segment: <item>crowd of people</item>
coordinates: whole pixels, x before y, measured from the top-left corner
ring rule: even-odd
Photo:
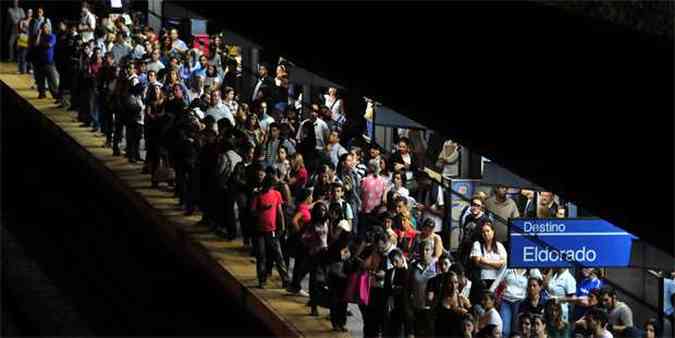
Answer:
[[[156,31],[129,15],[95,15],[84,2],[79,23],[57,22],[55,32],[43,8],[22,10],[17,1],[12,11],[18,34],[11,46],[16,55],[19,73],[32,73],[41,99],[49,91],[56,102],[75,112],[80,122],[102,137],[114,156],[124,156],[149,178],[153,189],[168,184],[187,215],[201,213],[201,223],[228,241],[240,238],[255,258],[259,287],[266,288],[275,267],[281,280],[281,286],[294,295],[309,297],[309,315],[318,316],[318,307],[330,308],[330,321],[335,331],[346,331],[350,303],[358,305],[362,315],[364,336],[513,337],[630,337],[642,334],[634,326],[631,310],[601,278],[597,269],[581,269],[578,278],[566,269],[507,269],[507,253],[499,221],[523,215],[530,217],[565,217],[564,206],[556,204],[551,193],[543,192],[535,203],[534,192],[522,190],[522,201],[509,198],[506,187],[496,187],[492,196],[476,194],[461,215],[458,248],[451,250],[450,194],[442,184],[425,173],[412,139],[401,135],[395,150],[389,153],[373,142],[360,146],[345,137],[345,130],[358,125],[348,120],[343,97],[332,87],[306,107],[289,80],[292,64],[281,62],[274,66],[259,64],[253,86],[247,86],[239,49],[224,44],[221,35],[211,35],[207,50],[183,40],[177,28]],[[459,145],[447,140],[434,160],[424,162],[447,178],[458,176]],[[659,336],[659,325],[654,320],[645,324],[645,338]],[[309,277],[309,290],[303,290],[302,281]]]

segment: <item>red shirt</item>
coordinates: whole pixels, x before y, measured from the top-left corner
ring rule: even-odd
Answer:
[[[296,212],[301,214],[301,221],[303,226],[310,223],[311,219],[311,215],[310,208],[309,204],[302,202],[304,203],[300,203],[297,207]]]
[[[307,184],[308,180],[308,173],[305,167],[301,167],[295,174],[296,181],[292,188],[294,189],[292,190],[298,189],[303,187]]]
[[[271,232],[276,230],[277,216],[277,212],[279,207],[283,202],[281,194],[272,188],[268,191],[260,194],[255,197],[250,208],[256,212],[258,230],[264,232]]]

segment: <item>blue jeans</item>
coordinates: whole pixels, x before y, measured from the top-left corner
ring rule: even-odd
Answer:
[[[101,111],[100,97],[94,89],[89,89],[88,98],[89,99],[90,115],[92,122],[92,128],[101,128],[100,117],[100,109]]]
[[[502,335],[507,338],[511,332],[511,329],[517,327],[517,315],[519,310],[519,306],[522,301],[511,302],[503,298],[501,304],[499,311],[500,316],[502,319],[503,324]]]
[[[26,59],[27,57],[28,49],[26,48],[17,48],[17,59],[18,71],[22,74],[24,74],[28,72],[28,63]]]

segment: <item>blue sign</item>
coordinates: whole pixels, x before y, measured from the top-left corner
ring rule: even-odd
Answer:
[[[527,268],[566,267],[582,266],[587,267],[627,267],[630,262],[631,247],[634,236],[604,220],[595,218],[585,219],[566,219],[555,218],[551,219],[514,219],[510,221],[509,232],[510,240],[509,267]]]

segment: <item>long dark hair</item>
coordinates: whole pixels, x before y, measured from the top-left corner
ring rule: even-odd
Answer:
[[[482,247],[486,247],[486,243],[482,235],[482,229],[485,225],[486,226],[490,227],[493,233],[492,243],[490,248],[492,252],[497,252],[497,240],[496,240],[494,224],[488,219],[486,219],[479,225],[478,230],[480,233],[479,242]]]

